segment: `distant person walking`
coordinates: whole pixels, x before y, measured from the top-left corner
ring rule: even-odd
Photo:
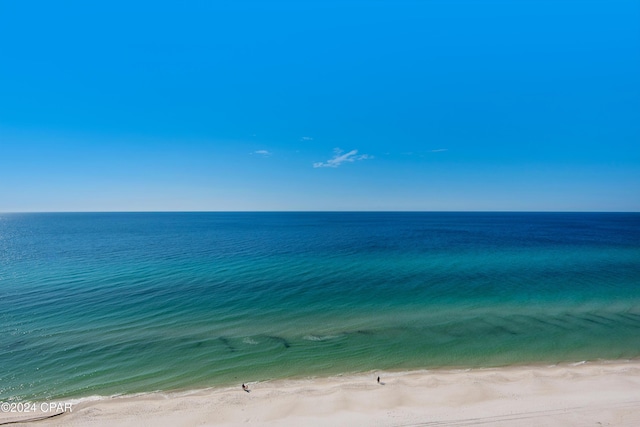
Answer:
[[[378,375],[377,380],[378,385],[380,382],[380,378]]]

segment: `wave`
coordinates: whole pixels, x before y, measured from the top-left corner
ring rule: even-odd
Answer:
[[[333,339],[339,337],[339,335],[325,335],[321,336],[317,335],[313,335],[309,334],[304,336],[303,339],[309,341],[324,341]]]

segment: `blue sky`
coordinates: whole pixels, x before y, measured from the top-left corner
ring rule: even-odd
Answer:
[[[0,0],[0,211],[275,210],[481,210],[640,211],[640,1],[444,1],[324,1],[46,2]]]

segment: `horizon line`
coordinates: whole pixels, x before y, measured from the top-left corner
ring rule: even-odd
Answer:
[[[487,210],[130,210],[132,211],[125,210],[103,211],[98,210],[96,211],[0,211],[0,215],[5,214],[79,214],[83,213],[104,214],[109,213],[113,214],[122,213],[122,214],[129,213],[640,213],[640,211],[589,210]]]

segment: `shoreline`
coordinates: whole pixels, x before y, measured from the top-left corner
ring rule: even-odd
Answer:
[[[369,425],[397,426],[402,425],[547,425],[552,426],[597,424],[640,425],[640,360],[613,360],[552,365],[539,365],[460,369],[444,369],[400,371],[372,371],[364,373],[301,379],[282,379],[260,382],[246,381],[251,392],[245,393],[240,386],[113,396],[94,396],[56,401],[52,403],[71,404],[71,410],[61,415],[49,408],[28,413],[0,413],[0,425],[17,422],[21,425],[47,426],[86,425],[96,426],[119,425],[225,425],[244,423],[255,425],[327,425],[340,426]],[[380,375],[381,383],[375,381]]]

